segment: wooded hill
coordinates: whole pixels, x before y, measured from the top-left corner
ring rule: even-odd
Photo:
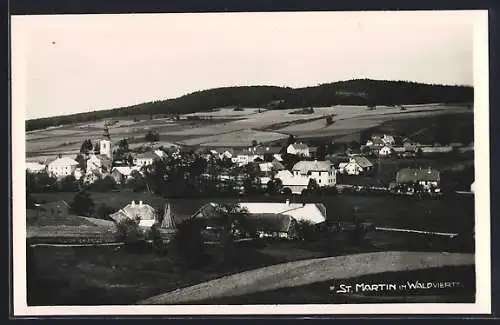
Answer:
[[[107,110],[28,120],[26,122],[26,131],[60,125],[99,120],[106,118],[116,118],[143,115],[174,115],[205,111],[217,108],[230,106],[241,107],[261,107],[271,109],[278,109],[340,105],[386,105],[440,103],[460,103],[473,101],[473,88],[468,86],[449,86],[400,81],[386,81],[366,79],[351,80],[324,84],[311,87],[297,88],[266,86],[250,86],[218,88],[194,92],[174,99],[161,100]]]

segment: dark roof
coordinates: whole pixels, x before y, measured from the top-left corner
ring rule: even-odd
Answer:
[[[430,168],[424,168],[420,169],[414,168],[405,168],[398,171],[396,175],[396,183],[405,183],[419,181],[440,181],[440,171]]]
[[[251,227],[255,228],[257,231],[280,232],[288,232],[293,219],[291,216],[279,214],[266,213],[262,214],[252,214],[247,217],[247,220]]]
[[[364,168],[371,167],[373,166],[372,162],[365,157],[363,156],[357,155],[352,157],[355,162],[361,167]]]

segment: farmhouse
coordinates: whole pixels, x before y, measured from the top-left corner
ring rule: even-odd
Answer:
[[[111,175],[117,184],[121,184],[126,183],[126,181],[134,177],[131,175],[133,171],[139,171],[138,167],[119,166],[121,167],[113,167],[112,172],[111,170]]]
[[[148,151],[144,153],[142,153],[136,154],[133,158],[133,164],[138,167],[148,166],[152,165],[155,160],[159,158],[154,152]]]
[[[287,148],[287,152],[288,154],[300,156],[305,157],[310,157],[310,150],[309,146],[303,143],[292,143],[294,144],[290,144]]]
[[[336,183],[336,172],[331,162],[329,161],[300,161],[294,165],[291,172],[287,170],[284,170],[277,173],[275,177],[280,179],[282,182],[284,190],[287,188],[294,194],[301,194],[303,190],[307,189],[310,179],[314,179],[319,186],[322,187],[334,186]]]
[[[162,158],[166,156],[166,154],[163,150],[159,149],[155,149],[157,150],[154,150],[154,154],[155,154],[160,158]]]
[[[273,202],[242,202],[238,203],[238,207],[244,212],[244,216],[251,226],[255,228],[259,237],[264,238],[293,238],[295,235],[295,223],[298,221],[307,221],[315,224],[319,224],[326,221],[326,208],[323,204],[315,203],[303,204],[305,203],[291,203],[287,200],[285,203]],[[217,219],[222,217],[221,208],[219,204],[211,202],[206,204],[199,209],[191,218]]]
[[[288,215],[268,213],[264,213],[260,214],[252,214],[248,221],[251,227],[256,230],[257,235],[261,238],[273,238],[292,239],[296,237],[296,232],[295,228],[296,222],[294,218]]]
[[[279,161],[275,159],[271,162],[260,163],[259,166],[260,171],[264,173],[275,172],[277,172],[285,169],[285,166]]]
[[[363,156],[359,155],[355,155],[350,157],[348,163],[339,163],[339,172],[343,174],[352,175],[357,175],[369,172],[373,169],[373,165],[370,160]]]
[[[68,176],[73,174],[75,170],[79,163],[73,159],[72,159],[68,157],[62,157],[60,156],[59,158],[55,160],[48,164],[48,168],[47,169],[49,174],[55,177],[60,178]]]
[[[215,148],[210,150],[210,153],[215,156],[221,160],[228,159],[232,159],[233,156],[235,152],[232,148]]]
[[[154,208],[147,204],[144,204],[142,200],[136,203],[137,202],[133,201],[123,208],[116,212],[110,215],[111,220],[112,219],[117,223],[127,219],[139,219],[139,226],[145,228],[150,228],[155,224],[156,220],[156,213]]]
[[[38,174],[36,173],[41,173],[45,171],[46,171],[47,167],[46,165],[36,162],[26,162],[26,171],[29,173]]]
[[[429,191],[438,192],[440,183],[440,172],[437,170],[429,167],[425,169],[419,168],[405,168],[398,171],[396,175],[396,184],[408,186],[414,190],[414,185],[418,184],[422,186],[425,191]]]
[[[387,157],[391,155],[393,152],[393,151],[392,147],[385,145],[378,151],[379,156],[383,157]]]

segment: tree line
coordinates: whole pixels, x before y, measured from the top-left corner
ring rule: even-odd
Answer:
[[[312,87],[297,88],[266,86],[224,87],[194,92],[174,99],[160,100],[124,107],[107,110],[28,120],[25,125],[27,131],[60,125],[93,121],[108,118],[114,118],[144,115],[152,117],[156,114],[171,114],[174,118],[176,114],[184,114],[210,110],[214,108],[231,106],[244,107],[261,107],[269,109],[284,109],[317,106],[346,105],[394,105],[436,103],[441,102],[452,103],[473,102],[473,88],[468,86],[454,86],[426,84],[402,81],[387,81],[364,79],[351,80],[324,84]]]

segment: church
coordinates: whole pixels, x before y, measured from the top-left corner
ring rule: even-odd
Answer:
[[[90,184],[96,181],[97,179],[102,178],[110,174],[112,166],[113,158],[112,145],[112,141],[107,127],[105,127],[102,137],[96,143],[94,147],[94,152],[88,157],[87,162],[85,179],[85,183]]]

